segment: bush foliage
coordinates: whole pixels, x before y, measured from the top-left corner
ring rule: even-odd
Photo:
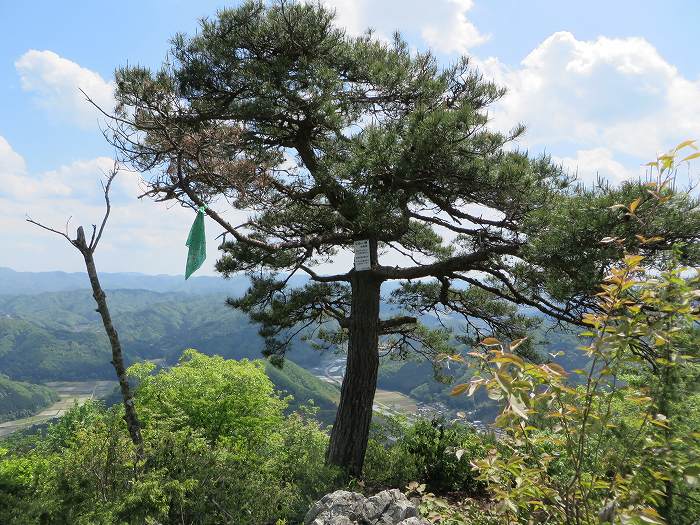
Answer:
[[[136,400],[144,425],[146,459],[136,464],[119,406],[108,409],[94,402],[73,409],[58,423],[50,426],[45,436],[2,452],[0,463],[0,522],[10,524],[43,523],[70,524],[145,523],[250,524],[273,523],[278,519],[296,520],[305,513],[310,503],[332,485],[335,473],[323,465],[327,437],[313,418],[297,413],[285,417],[286,400],[278,397],[260,362],[226,360],[216,357],[208,357],[191,350],[186,352],[177,366],[152,375],[152,365],[138,365],[131,370],[139,381]]]

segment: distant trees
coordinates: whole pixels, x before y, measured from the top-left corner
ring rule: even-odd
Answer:
[[[230,237],[221,244],[220,273],[249,272],[253,284],[246,295],[229,303],[249,313],[267,340],[266,355],[280,360],[294,335],[309,329],[324,344],[347,342],[347,364],[340,403],[328,450],[328,461],[358,476],[364,460],[381,348],[398,355],[415,350],[433,356],[449,349],[450,334],[421,326],[420,315],[458,313],[469,322],[473,339],[488,331],[510,340],[522,336],[531,324],[514,305],[524,305],[563,322],[579,323],[582,313],[598,307],[590,294],[625,248],[646,255],[648,263],[678,240],[688,242],[685,258],[696,258],[700,221],[696,201],[674,194],[654,216],[647,216],[651,196],[642,184],[630,183],[618,188],[582,188],[546,157],[534,158],[507,145],[523,133],[522,125],[505,134],[489,130],[487,108],[504,94],[504,90],[482,78],[465,57],[442,69],[431,53],[413,53],[399,36],[387,44],[370,33],[354,39],[335,26],[333,13],[315,4],[251,1],[202,22],[198,36],[176,35],[169,60],[155,73],[136,65],[116,71],[117,105],[111,138],[127,162],[148,175],[148,195],[157,200],[174,200],[194,209],[208,203],[207,213]],[[358,240],[368,245],[369,267],[324,274],[318,267],[353,249]],[[381,316],[381,287],[390,280],[402,283],[391,299],[396,305],[391,315]],[[619,202],[636,202],[634,213],[612,206]],[[305,274],[309,281],[291,287],[292,275]],[[248,213],[247,219],[227,212],[227,206]],[[648,241],[663,233],[664,242]]]
[[[58,400],[58,396],[55,391],[48,387],[24,382],[14,381],[4,374],[0,374],[0,423],[7,421],[31,416],[43,408]]]

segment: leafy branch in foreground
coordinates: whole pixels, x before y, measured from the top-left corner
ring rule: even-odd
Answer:
[[[507,432],[486,458],[472,462],[497,503],[495,508],[509,524],[538,520],[542,522],[581,525],[597,523],[692,523],[700,513],[699,499],[700,449],[696,401],[697,380],[700,375],[700,345],[697,337],[700,318],[700,272],[678,264],[685,247],[677,245],[674,256],[660,272],[643,267],[643,255],[627,254],[607,275],[596,298],[597,311],[584,315],[586,345],[580,347],[590,359],[587,369],[568,372],[556,363],[533,364],[513,353],[523,340],[506,343],[492,337],[482,340],[480,349],[469,354],[481,367],[471,383],[454,386],[453,394],[472,394],[484,387],[490,398],[504,402],[504,409],[495,423]],[[651,183],[649,193],[660,200],[664,199],[664,182]],[[659,172],[664,173],[673,167],[673,158],[660,157]],[[622,207],[633,219],[639,200]],[[464,362],[467,358],[457,355],[449,358]],[[644,239],[644,242],[662,242],[662,239]]]
[[[686,269],[674,268],[653,277],[640,268],[640,256],[630,256],[606,278],[599,300],[604,313],[586,316],[592,329],[582,335],[591,339],[583,348],[591,359],[588,370],[573,370],[576,381],[556,363],[530,364],[511,352],[514,348],[489,337],[481,343],[486,350],[470,354],[482,363],[482,373],[468,385],[455,387],[458,394],[465,386],[471,393],[485,387],[492,399],[505,401],[505,408],[496,423],[508,432],[498,450],[474,463],[500,503],[498,508],[513,522],[524,514],[545,516],[554,523],[579,524],[597,523],[599,518],[613,523],[671,523],[673,496],[680,482],[687,488],[696,485],[700,464],[700,434],[675,423],[676,415],[672,406],[673,378],[697,366],[698,345],[687,345],[688,334],[700,317],[695,304],[700,296],[700,280],[696,271],[688,278]],[[632,375],[644,376],[647,381],[624,381]]]

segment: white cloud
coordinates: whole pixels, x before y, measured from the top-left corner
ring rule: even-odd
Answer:
[[[113,83],[105,80],[97,73],[61,56],[49,50],[28,50],[14,64],[20,76],[23,89],[34,94],[36,103],[51,115],[83,127],[93,127],[100,113],[86,101],[80,89],[90,96],[97,105],[110,112],[114,105],[113,91],[114,87]]]
[[[10,144],[4,137],[0,136],[0,196],[5,194],[16,199],[20,199],[34,192],[38,187],[35,181],[29,180],[26,176],[26,164],[24,158],[12,148]]]
[[[356,35],[363,33],[369,26],[369,22],[364,15],[366,6],[364,0],[321,0],[326,7],[335,11],[336,15],[336,24],[345,29],[351,34]]]
[[[438,24],[432,22],[422,27],[421,33],[426,43],[436,50],[446,53],[455,53],[466,54],[468,50],[485,42],[489,37],[482,34],[467,18],[467,13],[473,6],[473,0],[448,0],[448,4],[452,4],[452,13]]]
[[[509,94],[489,111],[495,126],[505,130],[522,121],[529,129],[521,144],[535,153],[545,149],[555,155],[552,159],[577,173],[584,182],[592,182],[598,174],[617,182],[641,174],[640,164],[684,139],[700,137],[700,81],[686,78],[647,41],[641,38],[606,38],[584,41],[567,32],[557,32],[546,39],[513,68],[494,58],[475,60],[486,75],[509,88]],[[25,160],[0,136],[0,230],[3,244],[15,248],[0,252],[0,264],[31,270],[54,268],[79,271],[82,262],[64,242],[24,222],[25,213],[60,228],[73,215],[72,225],[91,224],[100,218],[104,210],[98,178],[112,166],[112,160],[105,157],[81,160],[41,173],[28,173]],[[185,257],[184,242],[194,213],[178,206],[135,199],[141,192],[138,175],[125,173],[118,178],[113,192],[114,210],[99,254],[101,271],[181,272]],[[322,0],[338,10],[338,23],[357,35],[371,25],[384,39],[396,29],[402,29],[411,44],[429,46],[443,53],[465,53],[487,39],[467,18],[472,0],[383,0],[380,4],[367,0]],[[56,117],[84,126],[93,126],[97,115],[78,90],[80,86],[103,107],[111,109],[113,84],[96,73],[50,51],[29,51],[15,63],[24,89],[35,95],[38,104]],[[212,242],[206,269],[211,274],[216,242]],[[221,231],[214,223],[208,223],[210,242]],[[233,223],[244,215],[226,208]],[[349,265],[350,255],[346,253],[341,263]]]
[[[614,183],[633,178],[638,173],[629,169],[613,158],[613,153],[607,148],[600,147],[587,150],[578,150],[575,157],[561,157],[553,156],[552,160],[557,163],[563,165],[571,173],[577,175],[578,180],[589,184],[597,181],[599,177],[610,181]]]
[[[528,128],[523,145],[537,150],[560,151],[578,151],[571,160],[579,163],[579,170],[606,172],[616,178],[640,174],[639,165],[687,138],[700,138],[700,82],[684,78],[676,68],[665,60],[649,42],[641,38],[620,39],[601,37],[591,41],[578,40],[570,32],[558,32],[545,39],[538,47],[529,53],[517,68],[509,68],[493,57],[479,63],[486,76],[509,88],[509,94],[491,110],[494,125],[501,129],[508,129],[518,122],[524,122]],[[639,161],[633,171],[612,158]]]
[[[87,160],[79,160],[52,170],[34,175],[28,175],[24,158],[13,150],[7,140],[0,136],[0,196],[12,199],[16,202],[32,203],[37,199],[52,198],[56,197],[69,199],[94,200],[96,195],[100,201],[100,180],[113,166],[112,158],[103,157]]]
[[[8,142],[4,137],[0,136],[0,177],[5,173],[21,174],[26,171],[26,167],[25,162],[21,155],[14,151]]]
[[[101,219],[104,213],[104,202],[99,180],[113,167],[113,161],[106,157],[76,161],[36,175],[28,172],[22,156],[15,152],[4,138],[0,137],[0,237],[2,245],[10,248],[0,250],[0,265],[28,271],[43,271],[51,269],[70,271],[83,271],[82,258],[61,238],[25,222],[27,216],[74,236],[77,226],[83,225],[86,229]],[[156,203],[148,199],[137,199],[141,192],[139,175],[123,171],[116,179],[111,193],[112,209],[109,223],[96,257],[100,271],[136,271],[148,273],[182,273],[187,251],[184,243],[195,215],[192,211],[172,204]],[[221,229],[208,220],[207,227],[210,251],[208,259],[200,273],[213,273],[217,243],[214,239]]]
[[[489,37],[481,33],[467,18],[467,14],[473,5],[473,0],[437,0],[430,2],[423,0],[383,0],[379,2],[371,0],[321,0],[326,6],[335,9],[338,25],[345,28],[352,34],[360,34],[370,27],[376,31],[381,38],[389,38],[397,29],[407,33],[414,32],[422,38],[426,44],[438,52],[447,53],[465,53],[470,49],[486,41]]]

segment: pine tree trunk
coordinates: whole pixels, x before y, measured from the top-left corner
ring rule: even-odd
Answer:
[[[327,458],[328,463],[342,467],[348,475],[357,477],[361,475],[368,439],[373,410],[373,403],[376,387],[379,361],[378,350],[380,295],[381,281],[372,276],[370,272],[354,272],[352,279],[352,298],[346,371],[343,380],[339,405],[334,425],[331,434]]]
[[[125,413],[124,418],[132,441],[135,447],[139,458],[143,458],[143,442],[140,430],[140,423],[137,417],[124,363],[122,349],[117,332],[112,322],[105,295],[98,278],[93,256],[91,251],[82,251],[94,298],[97,305],[97,310],[101,317],[104,327],[109,339],[112,352],[112,364],[117,374]]]

